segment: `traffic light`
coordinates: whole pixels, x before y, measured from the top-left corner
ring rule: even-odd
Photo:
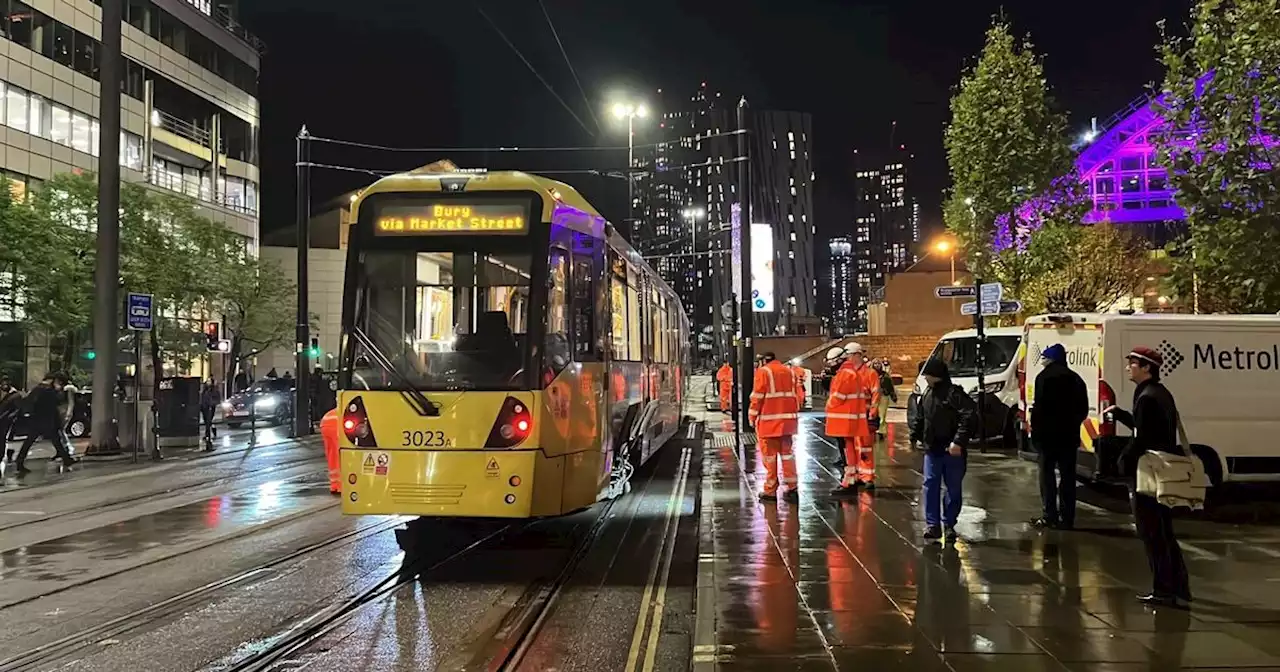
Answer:
[[[221,341],[220,326],[219,322],[207,322],[205,326],[205,330],[207,350],[212,351],[219,351],[219,342]]]
[[[321,354],[318,338],[313,337],[310,341],[310,345],[308,352],[309,357],[313,359],[318,359]]]
[[[96,359],[96,352],[91,350],[92,351],[88,351],[85,355],[86,359],[91,360],[91,361]]]

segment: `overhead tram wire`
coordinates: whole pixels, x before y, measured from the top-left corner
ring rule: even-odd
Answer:
[[[625,145],[603,146],[540,146],[524,147],[520,146],[500,147],[398,147],[331,138],[327,138],[313,135],[308,138],[309,142],[325,143],[370,150],[407,153],[485,153],[538,152],[603,151],[626,151],[629,147]],[[741,130],[733,130],[699,136],[695,139],[701,140],[738,135]],[[632,145],[633,149],[656,147],[676,144],[680,141],[666,141]]]
[[[543,0],[538,0],[539,5],[564,59],[569,70],[582,97],[587,110],[596,126],[597,130],[600,130],[600,122],[594,111],[594,107],[586,94],[579,78],[547,9]]]
[[[302,162],[295,165],[311,168],[350,172],[365,174],[377,177],[382,177],[409,172],[412,169],[400,170],[381,170],[312,162]],[[557,169],[545,170],[534,169],[522,172],[538,175],[574,174],[594,175],[619,179],[625,179],[625,173],[622,169],[612,170],[586,169]]]
[[[529,69],[547,90],[592,138],[596,135],[554,90],[530,62],[488,15],[476,0],[471,1],[477,11]]]

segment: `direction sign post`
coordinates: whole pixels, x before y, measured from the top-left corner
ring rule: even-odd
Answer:
[[[142,334],[154,330],[153,295],[130,292],[126,295],[125,312],[125,322],[128,329],[134,333],[134,433],[132,451],[132,462],[138,462],[140,446],[143,440],[140,417],[142,353]]]

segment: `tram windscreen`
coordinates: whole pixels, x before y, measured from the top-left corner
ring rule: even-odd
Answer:
[[[353,387],[367,389],[402,389],[406,383],[420,390],[522,389],[528,354],[528,335],[531,292],[531,255],[526,253],[442,252],[419,252],[411,250],[368,250],[363,256],[355,325],[367,338],[367,343],[357,339],[352,366]]]

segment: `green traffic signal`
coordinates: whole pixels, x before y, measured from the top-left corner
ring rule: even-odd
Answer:
[[[92,351],[90,351],[85,354],[86,359],[91,360],[95,360],[96,358],[96,352]]]
[[[312,347],[308,351],[310,358],[315,359],[319,358],[321,354],[320,349]]]

